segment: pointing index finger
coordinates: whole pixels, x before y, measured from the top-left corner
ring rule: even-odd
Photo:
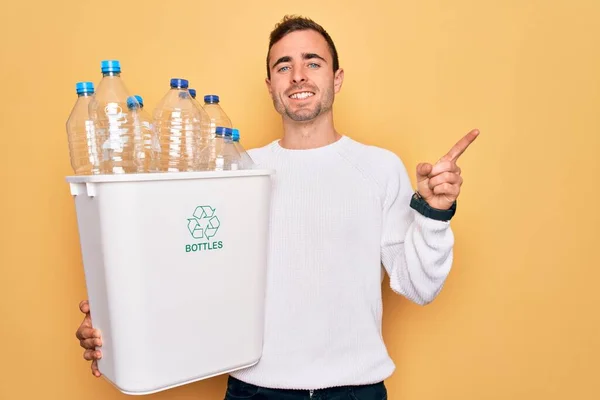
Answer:
[[[469,146],[477,137],[479,134],[479,130],[475,129],[471,131],[455,144],[451,149],[442,159],[448,161],[456,161],[464,152]]]

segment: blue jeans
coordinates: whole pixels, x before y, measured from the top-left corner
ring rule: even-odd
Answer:
[[[383,382],[368,385],[352,386],[347,386],[315,390],[314,391],[304,390],[272,389],[260,387],[255,385],[243,382],[233,377],[229,376],[227,384],[227,390],[225,400],[237,400],[241,399],[262,400],[387,400],[387,393],[386,388]]]

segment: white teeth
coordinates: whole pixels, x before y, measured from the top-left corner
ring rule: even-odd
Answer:
[[[291,95],[290,98],[295,99],[304,99],[313,96],[314,94],[310,92],[299,92],[301,93],[296,93]]]

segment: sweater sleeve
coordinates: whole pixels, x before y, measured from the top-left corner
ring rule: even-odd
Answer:
[[[386,187],[385,197],[383,202],[382,219],[381,254],[382,263],[390,278],[390,286],[397,293],[420,305],[428,304],[436,298],[443,286],[452,266],[454,238],[449,222],[433,220],[423,216],[410,207],[411,196],[414,192],[406,170],[401,160],[396,158],[395,167],[389,177]]]

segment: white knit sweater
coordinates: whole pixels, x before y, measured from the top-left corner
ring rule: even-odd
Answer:
[[[387,352],[382,336],[382,264],[390,277],[391,287],[396,292],[419,304],[431,302],[440,291],[451,268],[454,238],[449,223],[425,218],[408,207],[413,190],[403,162],[392,152],[373,146],[367,146],[345,136],[334,143],[320,148],[305,150],[283,149],[277,140],[264,147],[248,151],[254,161],[264,167],[276,169],[273,184],[266,303],[266,317],[263,355],[257,365],[232,373],[238,379],[265,387],[295,389],[319,389],[333,386],[367,384],[383,380],[391,375],[395,367]]]

